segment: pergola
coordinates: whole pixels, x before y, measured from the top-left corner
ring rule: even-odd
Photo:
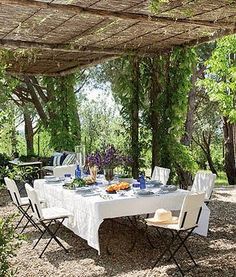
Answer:
[[[209,41],[227,34],[235,33],[236,29],[236,1],[224,0],[170,0],[165,4],[161,6],[157,13],[152,13],[150,9],[150,1],[146,0],[50,0],[35,1],[31,0],[0,0],[0,48],[8,49],[13,53],[9,57],[9,64],[8,71],[19,74],[25,74],[58,76],[70,73],[81,67],[85,67],[126,54],[147,55],[154,55],[161,51],[167,51],[177,45],[188,46]],[[26,48],[30,51],[21,51]]]

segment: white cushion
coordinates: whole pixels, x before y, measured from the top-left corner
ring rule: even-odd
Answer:
[[[50,208],[46,208],[42,209],[42,219],[45,220],[57,219],[71,216],[73,215],[67,210],[63,208],[56,207],[52,207]]]
[[[66,165],[54,167],[53,171],[53,175],[56,177],[64,177],[65,174],[71,174],[72,176],[75,175],[76,165],[74,164],[70,164],[72,165]]]
[[[76,163],[75,162],[76,157],[75,153],[70,153],[72,154],[68,154],[64,160],[62,164],[63,165],[67,165]]]
[[[53,166],[59,166],[60,164],[61,156],[64,154],[62,154],[54,156],[53,161]]]

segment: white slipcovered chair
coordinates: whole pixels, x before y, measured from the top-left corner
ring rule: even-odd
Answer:
[[[191,190],[191,192],[205,192],[205,203],[208,204],[212,194],[214,187],[216,176],[216,175],[210,172],[202,172],[200,171],[196,173],[193,184]]]
[[[71,165],[67,165],[57,166],[53,168],[53,175],[56,177],[64,177],[65,174],[71,174],[73,176],[75,175],[76,165],[77,164],[73,164]]]
[[[197,265],[192,255],[186,245],[186,241],[192,233],[193,231],[198,225],[199,220],[204,202],[205,197],[205,193],[190,193],[185,196],[180,212],[179,217],[176,219],[173,218],[173,222],[152,222],[153,219],[146,219],[148,226],[154,226],[157,230],[162,241],[165,246],[165,249],[156,262],[153,267],[154,268],[158,262],[160,262],[166,253],[170,254],[168,260],[171,260],[172,258],[183,277],[184,273],[180,265],[177,261],[175,256],[177,252],[184,248],[195,266]],[[165,238],[160,230],[169,230],[172,234],[172,238],[170,243],[166,243],[166,236]],[[177,245],[172,243],[179,241]]]
[[[41,258],[46,249],[52,240],[53,238],[58,244],[58,245],[62,247],[66,252],[67,253],[68,251],[56,236],[56,234],[62,224],[66,218],[68,218],[73,215],[67,210],[63,208],[57,207],[43,208],[40,203],[36,190],[33,188],[28,184],[25,185],[25,186],[28,196],[30,204],[34,214],[35,219],[37,219],[44,229],[41,234],[39,238],[33,248],[35,248],[46,232],[47,233],[51,236],[46,245],[39,256]],[[53,232],[50,228],[50,225],[54,222],[59,222],[59,224],[55,230]]]
[[[161,167],[155,166],[151,177],[151,180],[155,180],[160,181],[163,185],[167,185],[166,184],[169,178],[170,170],[171,169]]]
[[[13,203],[18,209],[21,213],[22,215],[15,228],[15,229],[19,227],[24,218],[26,218],[27,222],[26,223],[23,227],[21,231],[22,232],[23,232],[30,222],[35,228],[39,229],[39,228],[32,218],[32,215],[29,214],[30,204],[29,199],[26,197],[21,197],[17,186],[14,180],[7,177],[5,177],[4,180],[11,199]]]

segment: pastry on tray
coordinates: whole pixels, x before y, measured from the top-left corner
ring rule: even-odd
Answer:
[[[121,182],[121,183],[109,185],[106,189],[107,192],[110,193],[115,193],[120,190],[126,190],[130,189],[130,184],[126,182]]]

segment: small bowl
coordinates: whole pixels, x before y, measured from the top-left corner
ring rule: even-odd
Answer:
[[[132,179],[134,178],[118,178],[119,180],[119,182],[123,182],[127,183],[132,184],[134,180]]]
[[[44,177],[45,180],[55,179],[56,177],[53,175],[47,175],[45,176]]]

